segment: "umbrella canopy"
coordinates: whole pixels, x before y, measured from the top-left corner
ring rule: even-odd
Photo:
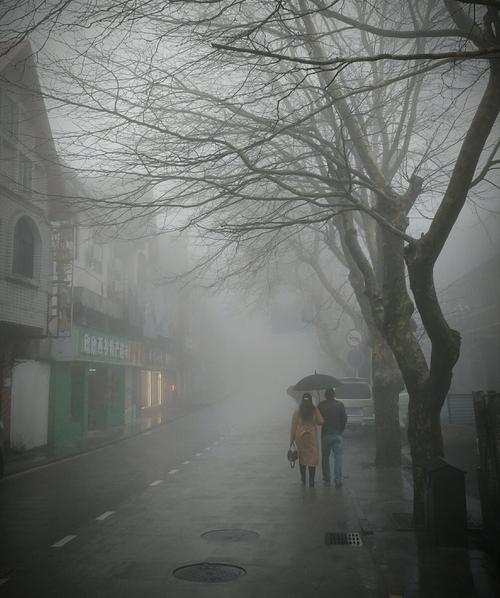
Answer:
[[[292,390],[307,392],[305,391],[323,390],[341,385],[341,382],[336,378],[332,376],[315,372],[314,374],[304,377],[292,387]]]
[[[294,386],[291,386],[286,389],[287,394],[291,397],[298,401],[302,398],[304,391],[299,391],[294,389]]]

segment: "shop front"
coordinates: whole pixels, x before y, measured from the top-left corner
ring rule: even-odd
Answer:
[[[150,339],[144,341],[144,351],[142,357],[142,367],[140,373],[140,409],[143,414],[157,414],[161,412],[162,407],[166,405],[168,397],[168,382],[169,374],[167,369],[168,363],[168,355],[166,350],[161,341],[154,341]]]
[[[131,339],[74,325],[71,338],[57,339],[53,344],[49,399],[49,444],[55,448],[84,443],[89,434],[98,433],[118,426],[131,425],[139,416],[159,414],[167,399],[167,352],[161,341],[154,341],[150,339]]]
[[[74,326],[71,338],[54,341],[53,345],[49,400],[49,444],[55,448],[83,443],[90,432],[106,430],[126,423],[126,415],[131,413],[132,392],[126,392],[126,381],[133,376],[133,371],[140,367],[137,358],[141,351],[141,342],[134,340]]]

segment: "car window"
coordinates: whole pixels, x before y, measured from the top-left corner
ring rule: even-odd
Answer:
[[[362,400],[371,399],[371,389],[369,384],[361,383],[355,383],[343,382],[341,386],[336,387],[335,391],[336,397],[340,400],[351,400],[353,399]]]

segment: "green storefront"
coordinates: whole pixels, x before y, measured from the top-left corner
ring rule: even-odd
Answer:
[[[89,435],[125,424],[131,416],[131,385],[134,371],[140,360],[142,348],[142,342],[94,330],[74,326],[71,337],[57,340],[53,343],[49,401],[49,445],[55,449],[78,445],[85,442]]]

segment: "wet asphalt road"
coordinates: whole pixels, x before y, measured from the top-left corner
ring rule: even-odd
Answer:
[[[272,397],[259,403],[238,398],[197,410],[143,435],[64,462],[4,480],[0,485],[1,499],[2,575],[0,579],[0,596],[8,598],[114,598],[170,596],[177,598],[257,598],[261,596],[296,598],[314,594],[315,598],[331,598],[333,582],[345,598],[374,598],[379,578],[369,550],[325,546],[325,530],[359,530],[357,508],[351,489],[324,488],[319,480],[316,489],[301,488],[297,468],[291,470],[285,458],[290,420],[295,405],[286,400],[273,402]],[[191,563],[219,563],[244,569],[244,575],[232,584],[178,580],[175,574],[177,569]],[[254,530],[257,540],[228,543],[205,540],[205,532],[227,528]],[[356,443],[349,455],[357,464],[374,453]]]
[[[198,409],[149,432],[77,457],[4,478],[0,483],[0,579],[8,577],[13,571],[80,527],[106,512],[117,510],[122,502],[142,493],[149,485],[159,479],[165,479],[171,469],[178,467],[208,446],[227,430],[231,420],[228,407],[220,403],[215,405]]]

